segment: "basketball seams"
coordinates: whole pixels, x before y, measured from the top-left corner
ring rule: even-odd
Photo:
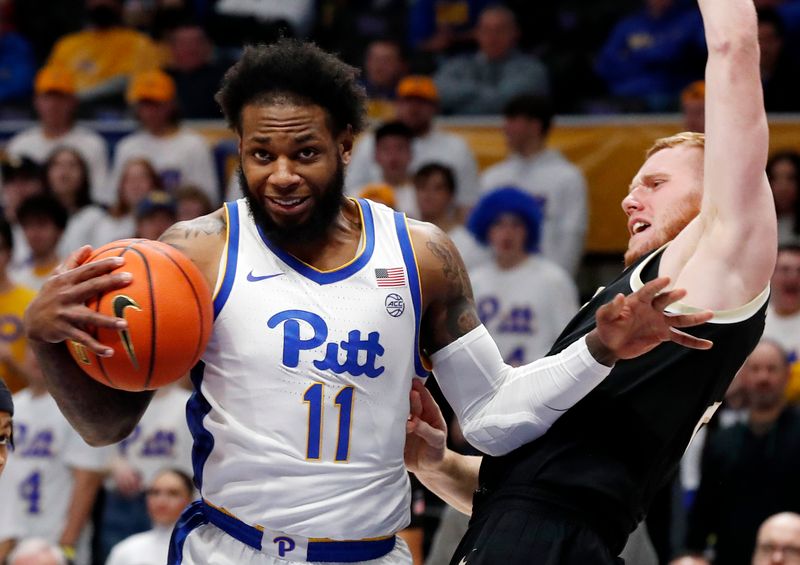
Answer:
[[[156,303],[153,286],[152,275],[149,262],[145,254],[134,246],[144,243],[142,240],[138,240],[130,246],[130,250],[138,254],[142,260],[146,273],[148,288],[148,295],[150,303],[150,351],[148,372],[143,387],[144,389],[148,389],[152,380],[153,371],[157,354],[157,330],[156,326],[157,322],[156,307]]]
[[[197,309],[201,330],[198,334],[198,343],[195,349],[194,356],[194,361],[192,365],[196,364],[202,354],[203,341],[204,333],[201,329],[205,326],[204,319],[205,319],[200,298],[194,283],[192,279],[179,263],[165,250],[156,245],[146,245],[151,249],[157,251],[175,265],[179,270],[188,284],[195,300],[195,305]]]

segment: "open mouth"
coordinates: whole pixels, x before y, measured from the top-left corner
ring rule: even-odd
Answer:
[[[289,213],[296,212],[304,208],[304,206],[311,198],[307,196],[305,197],[290,197],[276,198],[270,197],[266,198],[269,204],[272,208],[284,213]]]
[[[651,227],[651,225],[645,222],[640,221],[634,223],[631,229],[633,235],[639,234],[645,231]]]

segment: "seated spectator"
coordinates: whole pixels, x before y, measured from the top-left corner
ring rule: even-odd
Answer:
[[[135,214],[136,226],[135,237],[156,240],[171,226],[176,222],[177,210],[175,200],[169,193],[161,191],[150,191],[137,205]]]
[[[0,166],[3,181],[2,192],[2,208],[5,219],[11,225],[15,243],[12,259],[12,268],[23,264],[29,259],[30,251],[22,229],[19,224],[17,215],[20,204],[29,197],[40,194],[44,191],[44,185],[42,169],[37,163],[26,157],[21,158],[12,158],[3,162]]]
[[[30,257],[25,263],[14,268],[11,272],[12,279],[17,283],[37,291],[42,287],[62,258],[58,253],[59,243],[67,224],[68,216],[67,211],[54,196],[44,194],[29,197],[21,203],[17,213],[18,220],[30,250]]]
[[[768,161],[766,170],[775,202],[778,221],[778,233],[779,243],[790,243],[800,241],[800,153],[793,150],[783,150],[772,155]]]
[[[569,274],[556,264],[538,254],[543,213],[536,200],[525,192],[511,186],[495,190],[482,197],[471,213],[467,225],[477,240],[491,248],[493,259],[472,270],[470,274],[477,312],[482,322],[495,340],[506,364],[519,366],[544,356],[571,318],[578,310],[578,296],[577,289]]]
[[[781,512],[768,518],[763,522],[758,531],[755,550],[753,557],[752,565],[787,565],[800,562],[800,514],[793,512]]]
[[[775,10],[763,9],[758,11],[758,34],[760,50],[760,65],[762,82],[764,90],[764,102],[767,112],[788,112],[800,110],[800,67],[792,59],[785,46],[785,28],[780,16]]]
[[[460,136],[437,129],[433,123],[438,111],[438,92],[434,83],[430,78],[422,76],[408,76],[401,80],[397,89],[397,119],[413,132],[411,170],[415,170],[427,162],[439,162],[446,165],[452,169],[459,187],[457,198],[459,205],[466,207],[471,206],[477,198],[478,190],[477,164],[470,148]],[[355,194],[360,187],[372,182],[380,182],[382,176],[380,168],[375,159],[375,137],[373,133],[365,133],[360,138],[354,149],[346,178],[348,193]]]
[[[623,19],[615,26],[597,58],[596,71],[605,82],[612,96],[621,98],[622,109],[638,111],[665,111],[676,109],[680,90],[694,80],[702,78],[704,58],[702,54],[702,27],[699,12],[686,9],[674,0],[644,0],[645,8]]]
[[[700,485],[690,514],[686,547],[701,555],[709,540],[714,540],[715,563],[730,565],[748,565],[754,552],[759,525],[770,516],[778,512],[800,510],[800,487],[796,479],[800,470],[800,411],[788,406],[784,394],[790,372],[785,351],[774,341],[763,339],[756,347],[742,368],[749,399],[749,422],[720,430],[709,438],[703,460]]]
[[[152,515],[148,518],[149,502],[146,489],[157,481],[162,469],[173,468],[184,473],[192,473],[191,456],[192,438],[185,420],[185,407],[190,395],[188,391],[174,384],[157,390],[153,399],[139,423],[128,438],[113,446],[113,454],[109,464],[110,472],[105,484],[106,494],[103,505],[103,526],[99,533],[101,558],[105,558],[114,546],[129,536],[150,529]]]
[[[70,425],[47,390],[43,374],[33,353],[29,350],[26,356],[26,374],[29,378],[28,387],[14,395],[16,433],[15,438],[15,451],[0,482],[0,541],[40,537],[60,547],[75,565],[86,565],[90,564],[89,545],[91,536],[90,517],[109,454],[107,448],[93,448],[87,445]],[[0,561],[7,556],[0,554]]]
[[[289,2],[281,0],[217,0],[214,4],[210,20],[215,43],[222,45],[239,47],[243,44],[260,42],[271,43],[282,37],[306,37],[312,29],[315,18],[315,2],[311,0],[293,0]]]
[[[47,64],[69,69],[75,74],[76,92],[80,101],[121,100],[129,78],[135,73],[158,68],[161,63],[161,56],[156,46],[146,35],[124,26],[122,19],[123,0],[86,0],[87,26],[84,30],[62,37],[54,46]]]
[[[375,130],[375,160],[381,171],[381,182],[390,186],[393,190],[396,203],[393,207],[413,218],[419,218],[416,202],[416,195],[411,181],[409,168],[412,160],[412,151],[413,133],[406,125],[398,121],[383,124]]]
[[[502,186],[515,186],[527,192],[538,200],[544,215],[540,248],[543,256],[555,262],[574,275],[580,263],[588,220],[586,182],[581,171],[557,150],[546,148],[546,142],[553,116],[551,101],[537,97],[524,95],[511,100],[504,109],[504,133],[511,155],[503,161],[487,169],[481,177],[482,192],[486,193]]]
[[[59,244],[58,253],[59,257],[65,257],[87,243],[97,248],[104,243],[99,237],[98,226],[105,222],[107,215],[103,208],[93,204],[90,196],[88,170],[86,163],[77,151],[68,147],[56,148],[45,163],[45,189],[54,196],[68,212],[67,225]]]
[[[496,3],[495,0],[418,0],[411,3],[408,9],[409,33],[409,43],[416,52],[425,52],[437,57],[464,51],[474,45],[473,30],[482,11],[488,6]]]
[[[171,192],[182,184],[194,184],[203,189],[215,205],[219,200],[219,188],[212,153],[204,137],[198,133],[181,125],[176,104],[175,84],[169,76],[161,71],[149,71],[135,76],[128,91],[128,100],[135,110],[141,128],[121,140],[117,146],[110,181],[110,186],[118,186],[123,165],[133,158],[144,158],[150,161],[161,177],[164,189]]]
[[[188,119],[221,119],[221,112],[214,98],[227,66],[213,61],[213,48],[203,27],[199,24],[186,22],[180,24],[169,32],[167,40],[170,54],[170,62],[166,70],[175,83],[179,108],[182,117]]]
[[[368,115],[374,119],[391,119],[394,112],[393,107],[389,101],[394,100],[398,82],[407,72],[407,64],[402,45],[397,41],[390,39],[377,39],[370,42],[367,47],[364,59],[362,81],[369,99],[368,104]]]
[[[778,342],[786,351],[791,370],[789,383],[787,387],[787,397],[794,403],[800,403],[800,244],[784,244],[779,247],[775,269],[771,281],[771,297],[766,316],[764,332],[764,336]]]
[[[681,93],[681,110],[683,117],[683,126],[685,131],[704,133],[705,129],[705,81],[695,81],[685,87]]]
[[[0,74],[3,78],[0,82],[0,104],[24,103],[31,91],[35,69],[35,63],[33,49],[29,42],[21,35],[5,28],[0,30]]]
[[[446,61],[435,75],[435,81],[439,91],[441,108],[446,114],[499,114],[507,102],[516,96],[526,93],[544,96],[549,95],[550,91],[547,69],[537,58],[521,53],[516,49],[519,37],[519,30],[513,12],[504,6],[495,5],[487,8],[481,13],[475,33],[480,50],[474,55],[459,57]]]
[[[200,189],[191,185],[187,185],[178,189],[175,194],[177,213],[176,221],[185,221],[209,214],[214,211],[214,207],[206,194]]]
[[[78,151],[90,170],[91,197],[96,201],[105,204],[110,204],[113,196],[105,191],[108,172],[108,148],[104,139],[97,133],[87,128],[76,124],[77,99],[75,95],[75,76],[68,68],[44,67],[36,76],[34,104],[40,123],[17,134],[10,139],[6,148],[7,154],[13,157],[28,157],[42,165],[54,149],[61,146],[70,147]]]
[[[182,470],[174,469],[166,469],[157,474],[150,484],[146,492],[147,510],[153,529],[134,535],[122,541],[114,547],[105,565],[120,565],[159,564],[167,562],[170,540],[173,528],[184,509],[194,499],[194,487],[190,476]]]
[[[27,384],[23,367],[27,342],[23,326],[23,315],[28,305],[33,299],[36,293],[32,289],[19,285],[12,280],[9,273],[14,244],[11,227],[5,220],[0,219],[0,318],[4,322],[0,326],[0,381],[4,381],[12,392],[17,392]]]
[[[66,558],[63,551],[56,545],[40,538],[30,538],[24,540],[16,546],[14,550],[10,553],[7,561],[8,565],[66,565],[69,563]]]
[[[413,180],[415,188],[416,204],[419,214],[418,219],[435,225],[448,234],[458,250],[466,267],[470,271],[476,266],[489,259],[490,254],[463,225],[456,202],[457,187],[452,170],[447,166],[437,163],[428,163],[420,168],[416,173]]]
[[[123,166],[117,189],[116,201],[109,211],[110,220],[98,227],[98,237],[101,241],[108,242],[120,239],[134,237],[136,225],[134,212],[141,201],[145,199],[150,192],[163,190],[161,178],[148,160],[141,158],[129,159]]]

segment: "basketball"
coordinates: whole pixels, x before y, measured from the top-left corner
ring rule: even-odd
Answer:
[[[129,323],[127,329],[89,328],[89,333],[100,342],[114,349],[113,356],[106,358],[97,356],[89,349],[74,341],[68,341],[69,352],[81,369],[98,382],[114,388],[129,391],[141,391],[159,388],[180,378],[188,372],[201,357],[211,333],[213,314],[211,293],[201,272],[184,254],[169,245],[156,241],[141,239],[125,239],[112,242],[96,250],[86,262],[91,262],[114,256],[123,256],[126,262],[113,272],[131,272],[133,279],[128,286],[105,293],[88,301],[87,306],[104,315],[123,318]]]

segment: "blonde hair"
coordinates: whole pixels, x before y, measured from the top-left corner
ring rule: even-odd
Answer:
[[[671,136],[657,139],[651,147],[646,151],[646,158],[650,158],[654,154],[664,149],[671,148],[681,145],[686,145],[690,147],[696,147],[704,149],[705,137],[704,133],[690,132],[682,132]]]

